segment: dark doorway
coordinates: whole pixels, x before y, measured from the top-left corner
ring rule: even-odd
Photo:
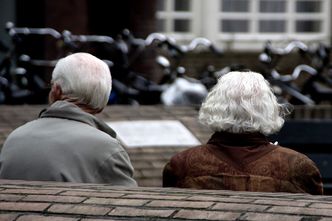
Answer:
[[[124,28],[129,28],[130,14],[130,0],[113,1],[93,0],[88,0],[88,12],[89,22],[88,20],[89,32],[92,34],[104,35],[113,36],[113,37],[120,33]]]

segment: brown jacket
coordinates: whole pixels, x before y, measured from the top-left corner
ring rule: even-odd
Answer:
[[[313,161],[304,155],[293,150],[272,144],[267,139],[264,135],[258,133],[242,134],[234,134],[223,132],[217,132],[211,138],[207,144],[192,148],[179,153],[173,157],[166,165],[163,172],[163,187],[170,187],[191,188],[202,189],[222,189],[240,191],[281,192],[323,194],[322,182],[320,173]]]

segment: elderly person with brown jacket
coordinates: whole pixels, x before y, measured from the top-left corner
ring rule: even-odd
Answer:
[[[3,146],[0,157],[0,179],[10,179],[90,183],[107,183],[111,185],[136,186],[136,182],[133,178],[133,169],[128,154],[116,138],[116,133],[105,123],[99,119],[95,115],[103,110],[107,104],[111,90],[111,74],[108,66],[101,60],[88,53],[76,53],[59,60],[52,74],[52,86],[49,96],[50,106],[41,112],[39,118],[28,123],[14,130],[7,138]]]
[[[280,130],[284,122],[283,116],[288,111],[285,107],[279,104],[268,83],[260,74],[252,72],[230,72],[219,79],[218,83],[209,93],[199,112],[199,120],[215,132],[206,144],[189,149],[175,155],[165,167],[163,173],[163,187],[173,187],[203,189],[219,189],[241,191],[281,192],[323,194],[321,175],[315,164],[306,156],[293,150],[269,142],[267,136]]]

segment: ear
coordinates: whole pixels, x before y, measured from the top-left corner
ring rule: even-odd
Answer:
[[[55,84],[52,84],[51,90],[49,94],[49,102],[50,104],[54,103],[54,102],[62,99],[62,94],[63,96],[62,90],[60,86],[58,84],[54,83]]]

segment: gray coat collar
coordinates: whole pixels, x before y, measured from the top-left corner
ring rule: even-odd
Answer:
[[[116,134],[114,130],[110,128],[107,124],[97,118],[93,115],[83,111],[77,106],[76,105],[66,101],[57,101],[47,108],[41,111],[39,115],[39,118],[59,118],[77,121],[80,122],[85,123],[102,131],[110,135],[111,137],[116,138]]]

